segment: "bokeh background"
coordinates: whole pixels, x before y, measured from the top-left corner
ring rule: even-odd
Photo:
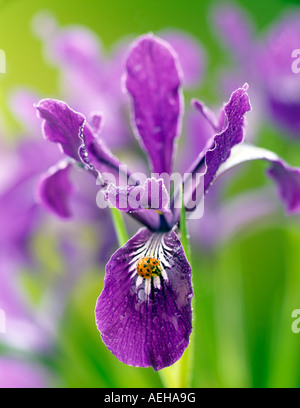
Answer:
[[[0,216],[0,242],[4,253],[0,259],[0,309],[7,311],[7,334],[0,334],[0,388],[8,380],[11,386],[25,386],[24,378],[33,378],[29,385],[51,387],[159,387],[172,384],[172,373],[162,376],[152,370],[128,367],[117,360],[104,346],[95,325],[94,312],[95,304],[103,286],[105,261],[117,246],[116,240],[107,245],[105,232],[99,219],[97,230],[79,217],[65,223],[41,208],[41,214],[22,242],[26,247],[26,256],[14,248],[4,249],[9,229]],[[207,227],[214,232],[213,238],[197,237],[198,229],[191,226],[195,321],[194,326],[194,366],[192,374],[192,387],[300,387],[300,335],[292,332],[292,311],[300,308],[300,216],[286,217],[282,206],[272,208],[277,196],[271,195],[270,209],[256,220],[247,222],[247,207],[245,203],[246,220],[222,239],[218,239],[218,225]],[[200,82],[184,92],[186,107],[194,96],[213,106],[219,106],[228,99],[221,85],[222,75],[235,70],[237,62],[229,51],[212,18],[212,10],[219,3],[206,0],[154,0],[66,1],[2,0],[0,4],[0,48],[6,52],[6,73],[0,76],[1,179],[11,178],[14,174],[16,153],[25,140],[42,137],[38,132],[40,122],[33,124],[35,113],[22,112],[22,100],[17,103],[13,96],[23,88],[37,95],[37,99],[50,97],[64,99],[60,79],[60,67],[51,65],[45,56],[41,22],[38,29],[33,19],[39,12],[50,12],[61,28],[76,24],[86,26],[99,37],[104,50],[108,53],[117,42],[149,32],[158,33],[167,29],[180,30],[192,35],[202,49],[203,69]],[[294,166],[300,166],[300,135],[293,137],[260,112],[260,125],[255,132],[255,143],[274,150]],[[241,1],[243,10],[252,22],[255,38],[262,38],[266,30],[287,11],[300,8],[297,1],[269,0],[259,2]],[[253,163],[227,177],[222,198],[224,203],[258,188],[272,188],[272,183],[265,176],[265,164]],[[244,69],[239,86],[246,82],[255,88],[255,80]],[[28,163],[33,161],[40,152],[27,148]],[[230,226],[234,223],[232,213],[224,211],[223,215]],[[25,187],[24,197],[35,188],[33,182]],[[22,193],[14,199],[22,206]],[[187,142],[182,134],[181,147]],[[253,123],[256,117],[253,103]],[[13,304],[10,310],[4,305]],[[228,3],[238,6],[240,2]]]

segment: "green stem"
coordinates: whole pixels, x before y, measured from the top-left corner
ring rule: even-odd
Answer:
[[[129,240],[125,224],[123,218],[122,214],[119,210],[115,208],[111,208],[111,213],[114,226],[119,246],[122,247]]]
[[[181,209],[180,224],[181,238],[181,242],[187,258],[190,263],[191,263],[191,252],[190,247],[189,236],[186,223],[186,214],[183,197],[183,188],[181,188],[181,194],[180,192],[181,198]]]
[[[191,387],[193,369],[194,355],[194,331],[193,331],[190,338],[190,343],[188,347],[179,362],[180,364],[180,387],[185,388]],[[186,214],[184,202],[183,191],[183,186],[181,189],[181,214],[180,221],[181,241],[188,261],[192,265],[190,244],[188,231],[186,221]],[[193,321],[193,326],[195,323],[195,308],[193,308],[194,312]]]
[[[166,388],[190,388],[192,384],[193,369],[194,357],[194,346],[195,342],[194,335],[194,330],[190,338],[190,343],[180,360],[176,362],[173,366],[166,368],[160,371],[160,376],[163,383]],[[183,199],[183,192],[181,189],[181,204],[182,202],[181,211],[180,225],[181,237],[181,242],[187,258],[191,265],[191,255],[189,237],[187,228],[186,223],[186,216],[184,204]],[[195,308],[193,307],[194,312],[193,315],[193,325],[195,325]]]

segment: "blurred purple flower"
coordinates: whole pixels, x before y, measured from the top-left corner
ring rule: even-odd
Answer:
[[[38,221],[42,219],[42,214],[36,200],[35,193],[37,181],[40,177],[40,173],[46,170],[59,154],[52,146],[48,149],[42,141],[30,139],[20,142],[15,152],[3,147],[1,153],[5,160],[1,161],[1,165],[6,166],[0,176],[0,222],[1,226],[0,237],[0,253],[29,260],[30,255],[28,250],[28,246],[30,238],[38,226]]]
[[[111,238],[108,233],[103,246],[88,248],[77,233],[72,235],[63,230],[63,225],[55,222],[39,204],[37,194],[37,185],[42,173],[46,172],[53,163],[61,158],[61,153],[56,145],[48,145],[37,136],[40,132],[40,125],[32,104],[38,97],[32,93],[22,89],[13,93],[10,99],[11,110],[22,126],[17,147],[8,149],[1,140],[0,200],[0,310],[6,313],[6,333],[0,338],[0,342],[15,350],[40,352],[46,355],[53,348],[68,297],[82,270],[89,267],[92,263],[107,262],[107,249],[115,248],[115,235],[109,218],[103,218],[101,225],[111,232]],[[34,247],[38,240],[51,231],[57,235],[56,243],[63,265],[62,273],[50,282],[46,288],[40,288],[40,297],[37,303],[33,302],[25,287],[26,277],[40,283],[45,268]],[[84,180],[75,171],[76,181],[81,186],[79,195],[75,190],[72,210],[82,222],[88,221],[92,225],[96,215],[99,222],[99,216],[91,202],[97,190],[94,183]],[[95,228],[98,244],[103,241],[99,228]]]
[[[300,27],[300,8],[284,16],[275,24],[269,30],[262,43],[259,48],[258,61],[258,70],[261,75],[261,81],[260,85],[265,94],[267,105],[274,121],[281,128],[293,136],[299,138],[300,136],[300,81],[299,74],[292,71],[292,64],[294,60],[291,55],[295,49],[299,49]]]
[[[255,37],[255,31],[251,19],[244,10],[232,4],[214,6],[213,13],[214,26],[234,57],[234,66],[231,72],[221,74],[223,83],[227,89],[242,81],[247,80],[251,86],[250,96],[256,107],[257,118],[253,118],[253,122],[261,123],[267,113],[270,121],[288,134],[297,138],[300,138],[300,87],[299,74],[292,72],[292,53],[295,49],[299,49],[300,23],[300,13],[299,8],[285,14],[262,35]]]
[[[20,359],[8,357],[0,357],[0,388],[45,388],[49,387],[48,379],[45,373],[41,368],[36,365]]]
[[[151,366],[156,370],[169,366],[179,359],[187,346],[192,328],[192,318],[191,299],[193,295],[191,280],[191,269],[179,239],[175,231],[178,226],[180,215],[176,203],[177,190],[168,209],[159,201],[159,214],[150,206],[146,211],[144,206],[133,208],[130,203],[122,209],[145,226],[112,256],[106,267],[105,285],[96,305],[97,325],[105,344],[121,361],[134,366]],[[178,58],[170,45],[151,34],[138,39],[132,47],[126,62],[125,86],[131,97],[132,120],[135,133],[148,158],[152,172],[171,174],[175,144],[180,133],[182,110],[181,81],[181,71]],[[269,175],[278,185],[281,199],[289,212],[298,212],[300,208],[300,170],[290,167],[272,152],[243,143],[244,114],[251,109],[247,93],[248,85],[235,91],[217,119],[200,101],[193,101],[196,107],[214,129],[214,134],[189,168],[193,178],[198,174],[202,175],[205,194],[215,180],[230,169],[248,160],[264,160],[270,163]],[[43,180],[40,190],[41,200],[60,215],[68,216],[68,207],[71,189],[69,182],[60,172],[67,173],[73,164],[83,164],[87,172],[100,179],[108,189],[107,199],[118,197],[117,209],[129,190],[121,189],[103,177],[104,172],[118,177],[121,163],[104,144],[84,115],[73,110],[64,102],[47,99],[39,102],[36,107],[39,115],[43,120],[43,132],[46,139],[60,144],[66,156],[72,159],[66,167],[56,169]],[[165,190],[159,188],[156,192],[163,199]],[[188,197],[192,198],[195,190],[191,190]],[[126,180],[131,175],[127,171]],[[153,183],[161,187],[162,183]],[[55,181],[57,173],[59,182]]]
[[[121,149],[132,145],[131,132],[127,125],[127,109],[126,98],[122,90],[121,84],[128,47],[132,39],[128,36],[116,44],[112,48],[109,54],[106,53],[98,37],[90,30],[81,26],[69,26],[65,28],[59,28],[52,14],[39,13],[34,19],[33,24],[36,35],[42,39],[44,47],[44,52],[48,62],[59,69],[60,90],[65,99],[70,102],[75,109],[81,112],[90,120],[90,113],[95,110],[100,111],[105,120],[105,126],[101,133],[101,137],[111,149]],[[184,86],[191,87],[198,85],[203,76],[205,61],[204,53],[198,41],[186,33],[175,30],[168,30],[159,34],[171,44],[181,59],[184,76]]]

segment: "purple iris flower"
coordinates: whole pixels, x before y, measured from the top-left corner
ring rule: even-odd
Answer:
[[[152,172],[160,176],[147,178],[145,182],[125,187],[114,184],[105,178],[105,174],[112,174],[118,179],[121,163],[110,151],[100,138],[84,115],[73,110],[65,102],[49,99],[42,100],[36,105],[39,115],[43,120],[43,132],[46,139],[60,144],[63,151],[69,158],[68,164],[57,168],[43,180],[40,190],[41,201],[67,217],[71,186],[67,176],[72,165],[84,166],[87,172],[102,182],[106,189],[104,194],[108,200],[144,225],[126,244],[115,252],[106,266],[104,288],[96,304],[96,321],[103,340],[110,351],[123,362],[133,366],[152,367],[155,371],[171,365],[179,359],[188,345],[192,327],[192,296],[191,268],[180,241],[180,210],[176,207],[177,189],[167,207],[170,192],[164,187],[164,176],[172,173],[176,143],[181,130],[181,121],[183,110],[183,102],[181,90],[182,77],[178,57],[169,44],[152,35],[147,35],[140,38],[133,44],[126,62],[124,82],[125,88],[131,99],[132,122],[135,133],[148,158]],[[217,119],[199,100],[193,103],[200,116],[204,115],[214,128],[214,134],[205,147],[190,164],[188,174],[194,179],[199,173],[202,177],[205,195],[210,189],[211,185],[230,169],[248,160],[264,160],[269,163],[268,175],[276,182],[281,199],[290,213],[298,212],[300,208],[300,171],[289,166],[273,152],[243,143],[244,133],[244,115],[251,110],[246,85],[232,93]],[[128,199],[133,189],[141,199],[142,205],[135,206]],[[187,195],[185,203],[192,199],[196,189],[191,188]],[[152,207],[152,193],[158,204]],[[126,179],[130,179],[131,173],[125,172]]]
[[[251,87],[251,99],[257,108],[257,118],[253,118],[253,122],[260,123],[259,111],[268,116],[271,123],[283,130],[286,134],[298,138],[300,134],[300,88],[299,73],[294,72],[292,64],[297,65],[296,57],[300,54],[294,54],[294,50],[299,50],[300,22],[300,13],[299,8],[286,12],[261,35],[256,35],[254,24],[246,11],[237,6],[227,4],[214,7],[213,14],[214,26],[219,34],[234,57],[234,67],[226,74],[222,71],[222,82],[227,89],[231,87],[238,82],[247,80]]]

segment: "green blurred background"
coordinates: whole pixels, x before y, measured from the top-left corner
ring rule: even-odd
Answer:
[[[193,253],[195,298],[196,319],[194,326],[195,365],[192,385],[198,387],[300,387],[300,335],[291,333],[292,310],[300,308],[300,223],[297,217],[286,219],[282,211],[269,227],[259,228],[238,235],[231,241],[208,253],[198,247]],[[57,71],[46,64],[41,53],[41,43],[33,36],[30,26],[32,18],[37,11],[48,10],[54,14],[61,26],[76,23],[86,25],[97,33],[107,48],[127,34],[138,34],[169,28],[178,28],[191,33],[198,38],[206,50],[208,64],[204,83],[192,95],[209,103],[215,101],[215,90],[211,81],[217,68],[227,61],[227,56],[213,32],[208,16],[212,2],[205,0],[111,0],[63,1],[13,0],[0,2],[0,48],[5,50],[7,59],[7,73],[1,76],[0,105],[2,121],[6,139],[12,139],[21,128],[7,108],[6,99],[11,90],[20,86],[25,86],[37,91],[44,97],[57,97]],[[150,369],[138,369],[126,366],[115,359],[102,343],[94,323],[94,306],[101,289],[104,271],[94,270],[85,270],[70,296],[55,350],[50,356],[32,355],[28,357],[43,364],[52,372],[54,386],[65,387],[159,387],[163,385],[161,377]],[[51,275],[59,273],[63,267],[56,258],[54,241],[46,230],[43,237],[39,237],[37,251],[41,260],[41,279],[35,282],[24,277],[24,287],[30,292],[32,297],[37,296]],[[279,0],[266,0],[262,2],[248,0],[240,3],[249,11],[257,26],[258,31],[262,30],[289,6],[295,6],[296,2]],[[294,142],[287,143],[275,129],[267,127],[260,137],[260,144],[270,147],[295,165],[300,165],[300,145]],[[250,165],[243,172],[243,181],[239,177],[232,186],[232,193],[256,185],[266,183],[261,166]]]

